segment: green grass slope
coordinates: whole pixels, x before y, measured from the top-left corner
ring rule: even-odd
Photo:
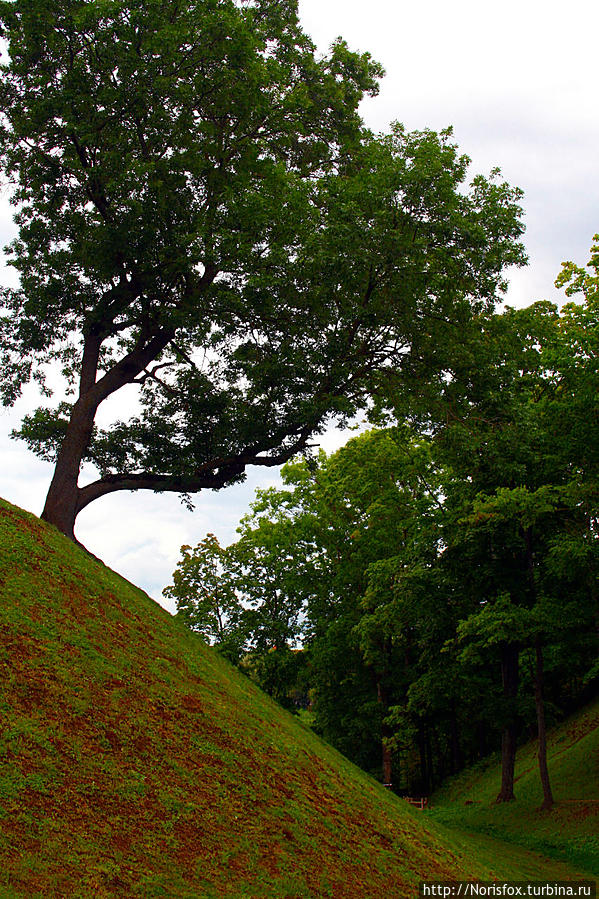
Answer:
[[[331,897],[358,899],[414,896],[420,879],[569,876],[573,870],[519,850],[509,859],[487,847],[484,851],[434,823],[382,789],[288,715],[144,594],[37,519],[0,500],[0,898],[47,897],[236,897]]]
[[[541,812],[542,792],[539,778],[536,740],[519,749],[516,762],[515,801],[498,805],[494,801],[499,791],[501,776],[499,763],[495,761],[464,772],[433,797],[432,818],[453,826],[511,842],[558,859],[562,859],[597,876],[599,872],[599,700],[550,732],[548,744],[548,764],[556,806],[549,812]]]

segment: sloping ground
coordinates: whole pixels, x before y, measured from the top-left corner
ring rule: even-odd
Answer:
[[[537,748],[535,740],[521,748],[517,754],[515,788],[516,801],[498,805],[494,801],[500,787],[501,775],[499,763],[494,762],[465,771],[433,797],[433,819],[459,828],[499,838],[568,862],[595,875],[599,876],[599,701],[594,703],[549,733],[548,764],[556,806],[549,812],[539,812],[542,797],[536,754]]]
[[[295,721],[144,594],[32,516],[0,500],[0,897],[170,897],[256,897],[327,897],[359,899],[414,896],[420,879],[535,876],[569,877],[573,871],[521,852],[510,862],[489,852],[484,863],[475,862],[468,845],[397,800]]]

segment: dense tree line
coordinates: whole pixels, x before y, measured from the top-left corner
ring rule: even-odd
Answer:
[[[582,301],[558,307],[548,303],[481,316],[476,327],[462,335],[463,359],[452,375],[413,394],[408,416],[405,390],[394,404],[393,392],[378,401],[379,429],[360,434],[335,454],[295,460],[283,469],[284,488],[259,491],[251,514],[242,522],[239,541],[225,551],[220,577],[237,598],[226,632],[215,639],[225,647],[233,640],[237,656],[262,686],[290,707],[309,702],[314,727],[348,756],[399,790],[428,792],[448,774],[501,746],[502,782],[498,800],[512,799],[516,745],[521,738],[538,733],[540,770],[546,808],[553,800],[545,753],[545,725],[590,695],[597,684],[599,540],[597,535],[599,348],[598,250],[595,246],[589,270],[566,264],[557,282],[583,294]],[[210,637],[205,620],[192,620],[198,606],[184,581],[202,550],[188,548],[169,592],[190,624]]]

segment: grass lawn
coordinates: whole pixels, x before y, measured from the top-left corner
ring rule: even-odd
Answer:
[[[522,747],[517,754],[515,788],[516,800],[498,805],[494,801],[500,787],[500,766],[495,760],[464,772],[450,782],[432,798],[431,818],[452,827],[508,842],[510,845],[524,847],[556,860],[561,860],[596,877],[599,873],[599,702],[595,702],[552,731],[549,736],[548,762],[556,806],[549,812],[540,811],[542,796],[537,765],[535,740]]]

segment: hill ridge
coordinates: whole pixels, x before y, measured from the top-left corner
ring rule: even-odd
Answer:
[[[517,869],[501,863],[478,863],[467,845],[383,789],[278,706],[148,596],[30,514],[0,500],[0,684],[0,897],[207,897],[282,899],[286,897],[407,897],[416,894],[419,880],[508,876]],[[517,868],[519,872],[543,869],[531,856]],[[567,876],[567,869],[555,868],[555,875]]]

